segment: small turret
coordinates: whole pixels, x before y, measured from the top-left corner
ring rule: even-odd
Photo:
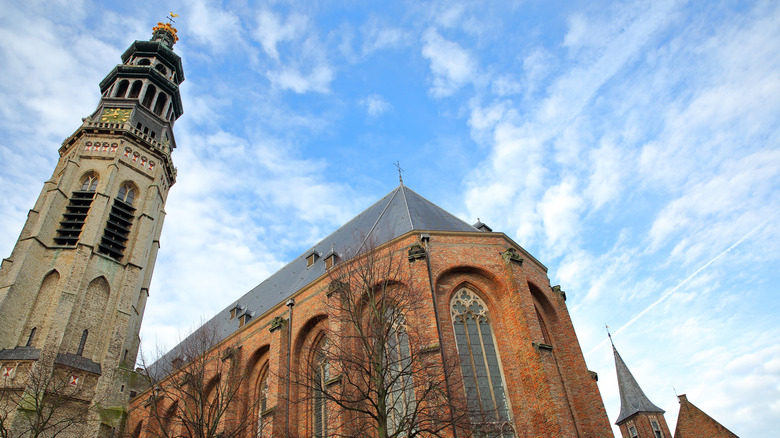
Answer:
[[[672,436],[666,423],[664,416],[665,411],[652,403],[644,393],[613,344],[612,344],[620,394],[621,408],[618,418],[615,423],[619,427],[624,438],[648,437],[659,438],[671,438]]]

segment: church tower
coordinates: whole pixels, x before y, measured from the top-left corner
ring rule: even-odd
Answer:
[[[178,35],[170,23],[157,23],[150,41],[136,41],[121,55],[121,61],[100,83],[101,97],[96,109],[59,148],[59,161],[31,211],[11,255],[2,261],[0,276],[0,392],[15,391],[26,396],[34,393],[31,380],[53,382],[63,378],[70,386],[67,397],[90,408],[91,421],[78,427],[87,436],[107,435],[123,421],[139,344],[139,331],[158,249],[167,195],[177,176],[170,153],[176,147],[172,127],[183,111],[179,88],[184,79],[181,58],[172,51]],[[20,418],[14,418],[13,427],[20,428]],[[17,404],[18,410],[29,409],[23,404]]]
[[[664,417],[665,411],[655,405],[647,398],[613,344],[613,350],[618,380],[621,404],[621,409],[616,423],[619,427],[623,438],[673,438]]]

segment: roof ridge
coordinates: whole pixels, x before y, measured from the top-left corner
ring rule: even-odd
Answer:
[[[405,187],[402,183],[399,187],[402,191],[402,196],[404,203],[406,207],[407,214],[409,218],[409,223],[412,229],[416,229],[415,228],[412,218],[411,212],[409,206],[408,200],[407,200]]]
[[[356,250],[359,253],[369,238],[386,211],[391,204],[397,193],[399,188],[404,186],[401,185],[393,191],[393,195],[392,195],[383,209],[380,213],[372,226],[366,234],[362,241]]]

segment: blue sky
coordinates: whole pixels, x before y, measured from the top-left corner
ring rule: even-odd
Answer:
[[[0,229],[0,254],[9,255],[28,211],[55,165],[58,145],[94,110],[99,98],[98,85],[133,40],[150,38],[152,25],[174,10],[181,39],[174,48],[183,59],[186,79],[182,87],[185,115],[176,123],[178,180],[168,199],[166,224],[141,336],[149,352],[160,342],[169,346],[201,320],[209,317],[398,185],[395,160],[404,168],[404,184],[470,223],[479,219],[510,236],[548,267],[552,283],[562,285],[589,368],[599,373],[599,384],[611,422],[618,416],[619,404],[613,360],[603,324],[610,325],[617,348],[652,401],[667,411],[666,419],[673,430],[678,410],[675,389],[740,436],[770,437],[780,418],[780,267],[780,5],[776,2],[671,1],[633,2],[359,2],[145,1],[125,2],[53,1],[1,2],[0,25]]]

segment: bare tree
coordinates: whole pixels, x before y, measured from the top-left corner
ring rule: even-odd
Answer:
[[[297,376],[298,384],[304,386],[305,400],[312,408],[315,434],[330,424],[341,423],[338,430],[322,430],[323,435],[359,437],[366,436],[383,438],[451,435],[463,412],[450,396],[436,332],[428,326],[432,315],[430,289],[415,286],[405,250],[369,248],[331,269],[330,286],[325,303],[328,310],[329,325],[326,342],[321,343],[302,373]]]
[[[94,388],[94,382],[85,383],[83,375],[71,373],[68,368],[56,367],[52,370],[31,362],[23,362],[12,368],[4,369],[3,386],[0,390],[0,437],[6,438],[17,437],[37,438],[42,437],[56,437],[64,433],[72,433],[92,421],[91,394],[86,393],[85,387]]]
[[[239,370],[239,350],[231,346],[220,344],[215,330],[207,323],[196,330],[175,348],[150,365],[142,367],[151,388],[141,419],[143,427],[150,435],[171,438],[230,438],[242,436],[253,424],[251,418],[239,413],[253,410],[246,405],[251,402],[243,383],[248,377]]]

